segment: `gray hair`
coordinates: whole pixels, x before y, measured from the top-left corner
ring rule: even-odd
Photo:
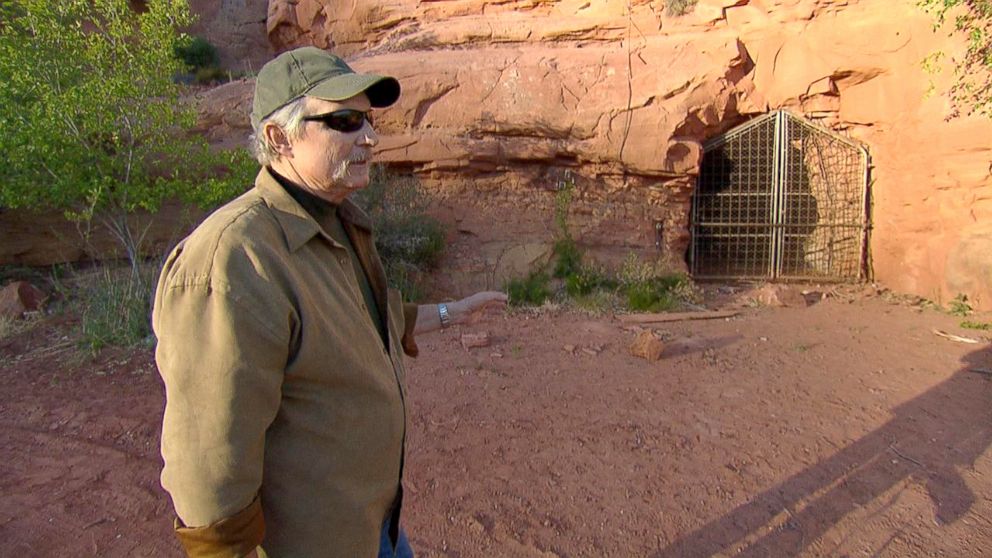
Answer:
[[[279,157],[278,152],[269,144],[264,132],[265,126],[270,123],[274,124],[281,128],[289,139],[297,139],[303,136],[303,121],[306,104],[306,97],[301,97],[276,110],[260,122],[249,137],[250,148],[260,165],[265,166],[269,165]]]

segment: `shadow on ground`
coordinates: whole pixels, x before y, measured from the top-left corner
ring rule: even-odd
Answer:
[[[992,442],[992,349],[986,348],[968,354],[962,360],[962,367],[949,378],[915,398],[893,409],[893,418],[884,425],[830,457],[752,498],[749,502],[702,526],[654,554],[654,558],[692,558],[724,553],[748,557],[795,556],[812,544],[849,513],[883,495],[895,485],[909,478],[923,485],[934,506],[936,523],[949,524],[963,517],[977,500],[956,469],[972,467]]]

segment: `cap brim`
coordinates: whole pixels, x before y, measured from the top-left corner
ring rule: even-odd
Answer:
[[[380,108],[387,107],[395,103],[400,94],[400,84],[395,78],[369,74],[344,74],[327,79],[320,82],[305,92],[305,95],[329,101],[343,101],[361,93],[365,93],[373,107]]]

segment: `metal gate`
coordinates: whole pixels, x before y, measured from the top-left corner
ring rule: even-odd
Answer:
[[[706,143],[699,177],[692,204],[689,261],[694,278],[724,278],[838,281],[858,280],[865,277],[868,221],[867,207],[869,155],[865,147],[785,111],[777,111],[743,124]]]

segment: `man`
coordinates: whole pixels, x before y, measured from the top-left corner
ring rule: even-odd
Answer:
[[[163,269],[156,294],[152,321],[158,340],[156,359],[167,391],[162,437],[163,485],[172,497],[177,514],[176,533],[190,556],[335,556],[360,557],[413,555],[399,527],[405,427],[403,352],[416,357],[414,334],[457,322],[487,304],[506,302],[502,293],[481,293],[448,305],[403,305],[398,291],[388,289],[366,216],[346,197],[368,184],[371,153],[378,140],[369,115],[371,109],[395,103],[401,90],[395,78],[355,73],[344,61],[315,47],[286,52],[264,66],[257,77],[252,114],[253,146],[262,167],[251,190],[215,212],[173,251]]]

